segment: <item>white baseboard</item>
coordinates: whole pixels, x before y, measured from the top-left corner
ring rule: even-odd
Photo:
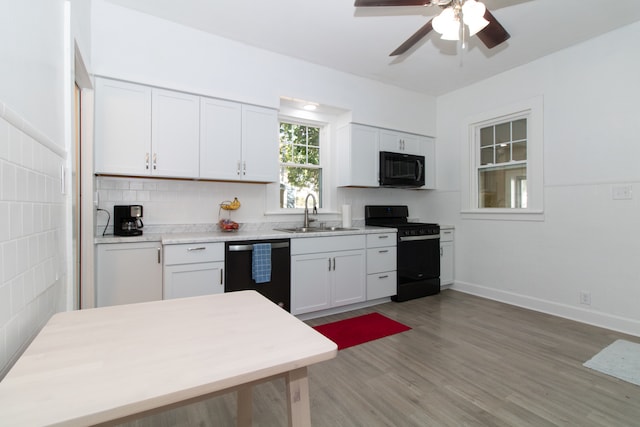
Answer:
[[[467,282],[456,281],[450,288],[450,289],[505,303],[532,310],[616,331],[640,337],[640,321],[621,317],[601,312],[588,308],[576,307],[564,304],[491,288]]]

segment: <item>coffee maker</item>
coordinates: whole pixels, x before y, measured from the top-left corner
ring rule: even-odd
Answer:
[[[114,235],[125,236],[137,236],[142,235],[142,229],[144,225],[142,221],[143,213],[143,209],[142,205],[116,205],[114,208]]]

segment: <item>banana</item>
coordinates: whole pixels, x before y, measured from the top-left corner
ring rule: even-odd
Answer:
[[[220,205],[220,207],[224,210],[235,210],[239,208],[240,208],[241,204],[237,198],[236,196],[232,201],[223,201]]]

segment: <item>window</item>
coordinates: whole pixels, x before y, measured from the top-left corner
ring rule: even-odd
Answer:
[[[478,156],[479,162],[477,166],[478,198],[478,208],[527,208],[527,118],[518,118],[518,119],[486,126],[479,129],[478,147],[480,151]]]
[[[280,162],[280,195],[279,208],[304,208],[306,196],[313,193],[317,201],[317,208],[322,207],[322,179],[321,152],[321,128],[315,125],[300,123],[286,122],[282,121],[280,125],[280,142],[279,146]]]
[[[466,121],[468,140],[468,149],[463,154],[469,168],[463,168],[463,177],[468,174],[468,187],[463,188],[463,218],[502,219],[524,219],[539,220],[543,219],[543,129],[542,97],[539,97],[494,111],[479,115]]]

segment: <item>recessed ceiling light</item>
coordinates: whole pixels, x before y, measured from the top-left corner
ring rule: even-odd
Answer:
[[[304,109],[308,111],[313,111],[317,109],[317,105],[315,104],[307,104],[303,106],[303,110]]]

